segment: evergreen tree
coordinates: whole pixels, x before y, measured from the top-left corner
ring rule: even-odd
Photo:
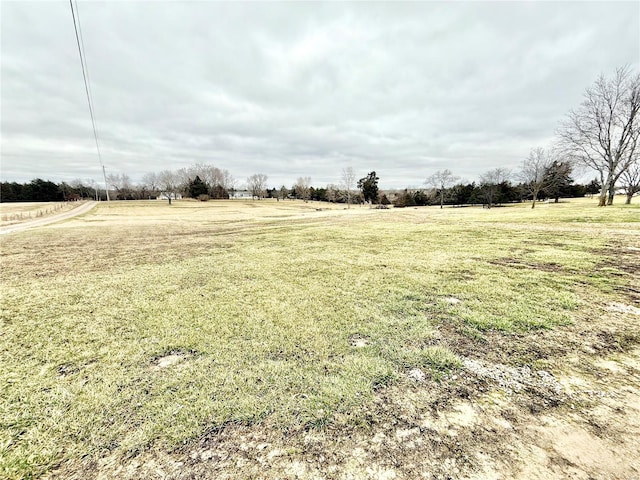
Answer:
[[[191,198],[197,198],[201,195],[207,195],[209,191],[207,184],[201,180],[199,176],[196,175],[195,180],[189,181],[188,188],[188,193]]]
[[[365,201],[373,203],[378,201],[378,183],[379,177],[377,177],[376,172],[372,170],[367,176],[362,178],[358,180],[357,187],[361,190],[363,197]]]
[[[586,185],[585,190],[585,194],[592,196],[595,195],[599,194],[602,187],[601,183],[599,182],[597,178],[594,178],[590,183]]]
[[[571,177],[572,169],[571,165],[567,162],[554,161],[546,170],[544,181],[545,186],[544,191],[545,196],[549,198],[554,198],[555,203],[558,203],[560,196],[568,196],[571,186],[574,181]]]

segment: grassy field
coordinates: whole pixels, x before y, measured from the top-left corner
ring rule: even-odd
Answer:
[[[471,367],[478,362],[511,372],[542,371],[559,379],[569,369],[566,358],[581,351],[576,370],[585,359],[600,360],[611,352],[635,352],[640,341],[638,307],[640,240],[640,209],[635,205],[600,208],[587,199],[557,204],[519,205],[493,209],[469,208],[377,210],[298,202],[242,201],[198,202],[103,202],[90,213],[65,222],[0,238],[2,260],[0,349],[0,478],[97,476],[105,468],[144,463],[152,455],[187,456],[212,437],[235,442],[223,432],[252,432],[267,445],[290,463],[258,464],[259,445],[255,455],[227,453],[232,462],[217,461],[217,478],[313,478],[309,466],[294,475],[283,468],[317,459],[341,448],[356,451],[344,439],[374,436],[379,428],[404,418],[397,399],[422,396],[422,415],[452,406],[457,398],[472,398],[478,406],[487,393],[505,392],[504,385],[492,385]],[[354,478],[385,478],[378,470],[360,475],[357,468],[386,463],[381,459],[351,464],[345,458],[332,460],[338,470],[322,473],[327,478],[341,478],[337,472],[353,471]],[[580,404],[579,400],[546,401],[527,389],[525,406],[532,415]],[[583,340],[593,346],[604,330],[612,335],[605,349],[580,350]],[[478,462],[458,460],[459,478],[480,468]],[[112,468],[107,477],[141,478],[142,472]],[[634,393],[639,379],[634,363],[630,368]],[[181,462],[183,471],[198,472],[196,464]],[[309,447],[310,438],[324,438],[315,451]],[[461,451],[471,459],[472,445]],[[402,479],[403,469],[397,466],[394,475]],[[398,449],[396,463],[407,457]],[[111,467],[99,462],[111,458]]]

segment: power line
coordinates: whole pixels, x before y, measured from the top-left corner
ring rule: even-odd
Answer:
[[[82,55],[81,56],[81,60],[84,60],[84,64],[86,72],[86,76],[88,88],[89,97],[91,101],[92,107],[94,103],[91,86],[90,71],[89,72],[88,62],[83,39],[83,35],[82,31],[80,14],[77,0],[75,0],[75,11],[77,18],[78,30]],[[97,125],[95,128],[97,133]]]
[[[109,193],[106,178],[106,174],[104,165],[102,161],[97,132],[94,112],[93,109],[88,79],[88,68],[86,65],[85,55],[83,55],[84,47],[83,40],[82,43],[78,32],[78,28],[80,21],[79,12],[77,22],[72,0],[69,0],[70,4],[74,27],[81,64],[85,88],[86,95],[88,103],[95,141],[99,160],[103,173],[107,201],[109,201]]]

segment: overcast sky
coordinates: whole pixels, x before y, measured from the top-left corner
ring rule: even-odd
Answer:
[[[447,168],[470,182],[487,170],[498,166],[517,169],[532,147],[549,146],[561,118],[580,102],[584,91],[601,72],[609,75],[625,64],[638,71],[640,64],[640,2],[619,2],[237,3],[187,2],[82,2],[78,4],[102,156],[108,173],[125,173],[138,182],[144,173],[184,167],[202,161],[230,171],[242,184],[251,173],[267,173],[270,186],[292,185],[298,176],[310,176],[315,186],[338,183],[342,167],[352,166],[359,178],[374,169],[383,188],[418,186],[435,170]],[[37,177],[59,181],[101,178],[69,3],[1,2],[1,180],[27,181]]]

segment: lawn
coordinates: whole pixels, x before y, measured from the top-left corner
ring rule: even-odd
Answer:
[[[421,389],[455,388],[471,359],[516,369],[544,369],[560,376],[566,351],[554,350],[539,339],[553,338],[560,349],[562,338],[611,304],[634,307],[627,293],[639,289],[636,265],[640,250],[640,209],[635,205],[597,208],[591,199],[556,204],[518,205],[499,208],[421,208],[380,210],[288,201],[144,202],[101,203],[91,213],[54,225],[0,237],[2,263],[0,340],[0,478],[33,478],[61,471],[67,476],[108,457],[125,464],[153,452],[181,453],[224,429],[241,428],[299,440],[310,432],[366,435],[375,423],[370,414],[391,391],[399,395]],[[634,310],[612,335],[629,350],[639,342]],[[316,455],[296,446],[289,456]],[[235,466],[239,478],[252,477],[247,473]]]

